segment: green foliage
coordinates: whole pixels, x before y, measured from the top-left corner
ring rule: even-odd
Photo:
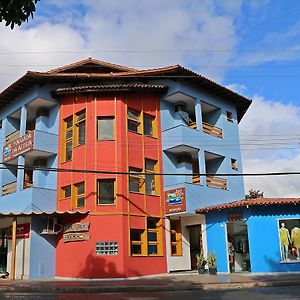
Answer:
[[[213,252],[209,253],[208,252],[207,261],[209,269],[216,269],[217,264],[216,263],[216,254]]]
[[[5,21],[5,25],[8,26],[10,25],[11,29],[13,29],[15,24],[16,25],[20,26],[23,22],[28,21],[29,17],[33,17],[33,13],[34,13],[36,9],[36,5],[39,0],[0,0],[0,22]]]
[[[197,267],[200,268],[205,268],[205,267],[207,263],[206,259],[205,259],[203,251],[202,251],[198,254],[196,254],[197,262]]]

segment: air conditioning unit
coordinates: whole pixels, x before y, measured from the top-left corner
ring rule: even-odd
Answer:
[[[42,225],[40,234],[47,234],[49,235],[54,234],[58,234],[62,229],[62,225],[57,223],[57,217],[44,217],[42,221]]]

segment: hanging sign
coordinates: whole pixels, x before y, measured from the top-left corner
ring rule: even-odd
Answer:
[[[16,239],[24,239],[29,238],[30,234],[30,223],[27,223],[23,224],[17,224],[16,229]],[[9,229],[9,235],[8,237],[11,241],[12,237],[12,226],[10,226]]]
[[[78,223],[68,224],[64,226],[64,231],[65,233],[72,232],[80,232],[89,231],[89,227],[90,223],[88,222],[80,222]]]
[[[185,192],[185,188],[180,188],[171,190],[165,192],[165,213],[168,214],[181,212],[185,212],[186,210],[186,203]]]
[[[6,162],[20,155],[33,149],[34,139],[34,133],[33,131],[29,131],[28,133],[18,138],[11,142],[6,144],[3,148],[3,153],[2,162]]]

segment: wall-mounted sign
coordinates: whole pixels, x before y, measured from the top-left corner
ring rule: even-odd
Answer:
[[[166,192],[165,193],[165,213],[168,214],[181,212],[185,212],[186,210],[186,205],[185,188],[177,188],[179,189],[170,190]]]
[[[17,224],[16,229],[16,239],[25,239],[30,237],[30,223],[26,223],[24,224]],[[9,235],[8,237],[11,241],[12,237],[12,226],[10,226],[9,229]]]
[[[7,144],[3,147],[3,153],[2,162],[6,162],[20,155],[33,149],[34,139],[34,133],[33,131],[29,131],[28,133]]]
[[[81,232],[88,231],[90,223],[88,222],[80,222],[78,223],[68,224],[64,226],[64,231],[65,233],[72,232]]]
[[[84,233],[65,233],[63,236],[64,241],[65,243],[68,242],[72,242],[88,240],[91,238],[90,234]]]
[[[227,218],[229,222],[236,221],[238,221],[243,220],[243,216],[242,212],[236,212],[234,213],[228,213]]]

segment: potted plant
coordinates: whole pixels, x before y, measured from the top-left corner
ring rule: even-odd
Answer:
[[[207,262],[209,270],[209,274],[212,275],[216,275],[217,271],[216,256],[217,255],[213,252],[212,252],[208,254],[207,258]]]
[[[203,251],[201,250],[202,251],[198,254],[196,254],[197,264],[198,273],[200,274],[204,274],[205,272],[205,267],[207,263],[206,259],[205,259]]]

